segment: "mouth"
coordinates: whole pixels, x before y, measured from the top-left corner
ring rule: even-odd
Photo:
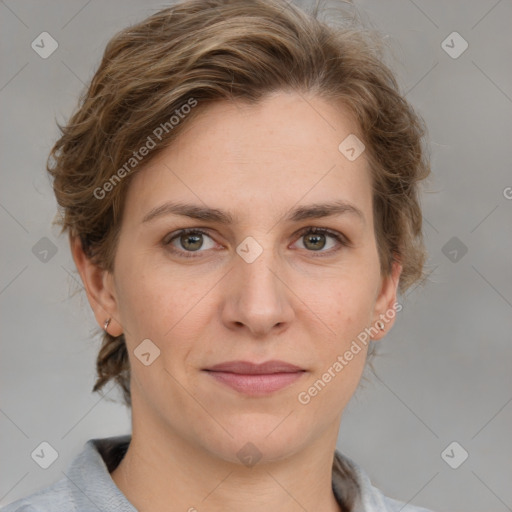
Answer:
[[[306,373],[305,369],[299,367],[283,361],[272,360],[259,364],[243,361],[232,361],[219,364],[203,370],[218,382],[227,386],[241,393],[254,396],[272,393],[287,387],[299,379]]]

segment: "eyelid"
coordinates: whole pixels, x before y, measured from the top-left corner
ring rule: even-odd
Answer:
[[[331,248],[325,251],[310,251],[306,250],[306,253],[313,258],[328,258],[337,255],[343,248],[351,248],[353,245],[344,234],[336,230],[317,226],[307,226],[295,233],[294,237],[298,240],[303,236],[310,233],[315,234],[323,234],[335,239],[338,247]]]
[[[350,240],[342,233],[338,231],[327,228],[316,226],[308,226],[304,228],[302,228],[297,232],[296,232],[294,236],[299,237],[305,234],[310,233],[316,233],[325,234],[330,236],[336,239],[340,244],[348,246],[352,246]]]
[[[192,234],[201,234],[207,236],[213,240],[213,238],[210,233],[210,230],[206,228],[197,228],[182,228],[174,231],[166,235],[162,241],[163,246],[171,246],[171,242],[183,235]],[[181,253],[185,252],[192,254],[195,252],[206,252],[204,251],[175,251]]]
[[[192,227],[194,228],[184,228],[176,230],[166,235],[162,241],[163,247],[170,247],[170,251],[185,258],[191,258],[198,257],[201,253],[207,251],[188,251],[175,249],[170,243],[182,235],[199,233],[207,236],[213,239],[208,228]],[[315,226],[306,226],[295,232],[293,236],[295,241],[306,234],[313,233],[324,234],[333,238],[337,241],[340,246],[345,247],[352,247],[350,240],[342,233],[338,231],[323,227]],[[339,251],[340,247],[326,251],[306,251],[318,257],[330,255]]]
[[[184,228],[178,229],[169,233],[163,238],[162,243],[167,246],[171,241],[184,234],[198,233],[205,234],[210,236],[209,231],[205,228],[197,228]]]

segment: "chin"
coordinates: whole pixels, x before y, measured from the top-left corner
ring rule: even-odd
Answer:
[[[219,421],[233,437],[220,427],[211,432],[211,436],[203,440],[203,447],[215,456],[227,462],[248,465],[252,465],[246,461],[256,460],[260,463],[282,460],[294,454],[306,445],[311,436],[307,429],[310,425],[300,425],[293,417],[293,412],[287,419],[288,411],[280,417],[267,414],[251,414],[239,415],[230,422],[219,418]],[[204,437],[204,429],[198,434]]]

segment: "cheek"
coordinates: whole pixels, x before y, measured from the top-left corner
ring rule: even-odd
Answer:
[[[170,272],[168,267],[137,259],[120,258],[118,269],[118,276],[116,289],[119,302],[120,314],[123,324],[129,332],[133,332],[146,337],[150,331],[155,336],[161,337],[186,317],[188,313],[197,308],[205,292],[204,279],[200,280],[188,279],[185,272]]]
[[[211,320],[211,313],[214,309],[215,293],[207,293],[218,280],[206,278],[196,279],[185,272],[171,273],[167,267],[151,267],[144,263],[136,264],[132,262],[132,268],[146,269],[138,273],[132,272],[119,281],[118,292],[121,319],[130,356],[134,358],[134,352],[143,340],[150,339],[160,351],[159,356],[151,366],[157,369],[161,367],[167,368],[176,377],[182,376],[189,371],[190,353],[197,348],[198,343],[205,335],[205,331]],[[169,380],[163,372],[147,372],[134,360],[134,371],[139,381],[157,379],[153,385],[158,386],[159,379]],[[208,353],[203,353],[204,358],[208,357]]]
[[[347,340],[358,334],[360,330],[370,326],[375,298],[376,284],[378,280],[378,275],[372,269],[367,267],[367,271],[362,274],[356,270],[351,271],[328,281],[325,286],[317,288],[314,297],[310,292],[308,300],[313,301],[313,311],[318,311],[323,320],[328,324],[337,335],[337,339]]]
[[[337,286],[332,283],[329,293],[318,294],[316,298],[316,308],[321,312],[322,320],[331,328],[331,335],[315,342],[316,359],[318,363],[311,378],[302,389],[302,394],[298,398],[301,404],[311,403],[313,408],[323,411],[327,414],[338,414],[346,405],[356,390],[365,366],[369,342],[364,330],[371,325],[371,318],[374,295],[373,283],[356,279],[338,280]]]
[[[358,330],[367,326],[370,321],[370,317],[372,308],[372,295],[369,289],[363,288],[362,283],[358,283],[358,286],[354,289],[346,289],[339,291],[334,301],[335,303],[336,316],[338,327],[351,335],[354,335],[354,329]]]

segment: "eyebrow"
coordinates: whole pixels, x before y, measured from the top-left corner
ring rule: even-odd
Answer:
[[[150,210],[143,218],[143,223],[149,222],[159,217],[170,215],[179,215],[199,220],[210,221],[222,224],[233,224],[236,219],[231,213],[217,209],[184,203],[167,202]],[[363,213],[359,208],[352,204],[343,200],[338,200],[326,203],[316,203],[304,206],[300,206],[294,209],[288,214],[284,220],[290,222],[296,222],[309,219],[315,219],[344,214],[350,214],[358,218],[364,223],[367,223]]]

